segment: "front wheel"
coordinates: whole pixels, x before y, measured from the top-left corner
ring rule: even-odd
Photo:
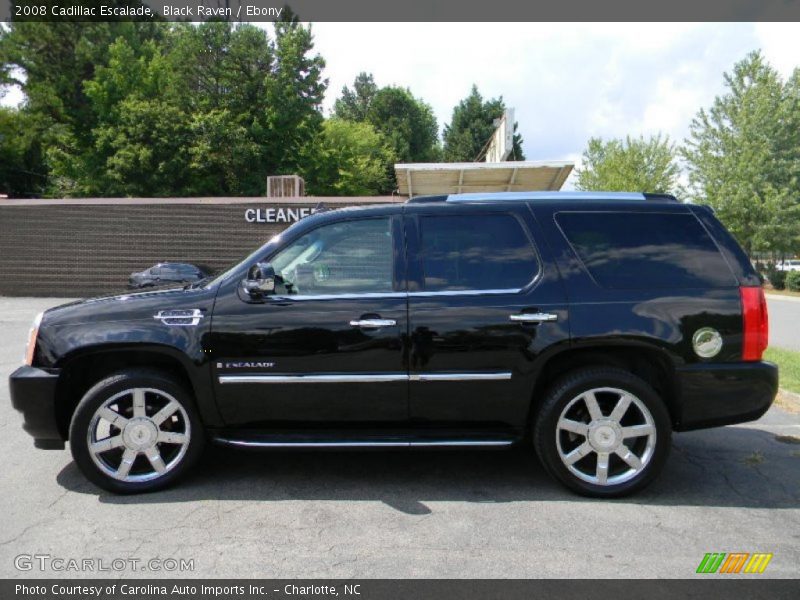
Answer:
[[[598,367],[573,372],[558,380],[549,390],[540,409],[534,429],[534,442],[537,453],[548,472],[572,490],[584,495],[598,497],[615,497],[627,495],[642,489],[654,479],[663,467],[670,447],[671,427],[669,415],[659,396],[648,384],[628,371],[616,368]]]
[[[173,378],[162,372],[148,369],[130,369],[115,374],[100,381],[85,394],[73,416],[70,428],[70,446],[75,462],[87,478],[104,489],[117,493],[132,493],[152,491],[165,487],[183,474],[199,458],[204,442],[203,428],[189,393]]]

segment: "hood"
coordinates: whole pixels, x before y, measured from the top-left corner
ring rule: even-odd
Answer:
[[[112,321],[148,319],[152,321],[154,315],[162,310],[181,309],[197,309],[210,311],[216,292],[216,287],[185,288],[181,286],[146,291],[104,296],[70,302],[45,311],[42,321],[42,328],[60,324],[95,323]]]

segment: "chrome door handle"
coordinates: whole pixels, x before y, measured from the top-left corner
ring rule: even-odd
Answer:
[[[396,325],[396,320],[392,319],[386,319],[375,318],[371,319],[365,319],[351,320],[349,326],[361,328],[376,328],[387,327]]]
[[[510,320],[516,322],[522,322],[535,323],[556,321],[558,318],[558,314],[548,313],[523,313],[510,315]]]

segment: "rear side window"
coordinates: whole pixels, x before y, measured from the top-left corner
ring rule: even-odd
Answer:
[[[509,214],[483,214],[478,215],[427,216],[420,218],[422,262],[425,291],[492,290],[520,289],[532,281],[538,271],[538,263],[533,247],[519,221]]]
[[[606,288],[625,289],[648,289],[655,288],[670,289],[736,286],[737,282],[715,244],[701,224],[693,214],[586,212],[561,212],[556,215],[557,223],[587,269],[598,284]]]

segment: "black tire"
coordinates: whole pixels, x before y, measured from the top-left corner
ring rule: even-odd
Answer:
[[[69,433],[72,456],[78,467],[91,482],[108,491],[119,494],[128,494],[155,491],[167,487],[186,473],[197,461],[202,453],[205,441],[203,426],[196,409],[191,393],[174,378],[162,371],[145,368],[131,368],[113,374],[100,381],[87,391],[78,405],[72,418]],[[129,419],[133,417],[133,394],[130,395],[131,408],[122,408],[128,397],[125,392],[133,389],[147,389],[143,396],[148,417],[153,417],[160,407],[174,400],[179,405],[174,414],[163,421],[164,425],[146,425],[143,429],[145,443],[160,450],[159,459],[164,459],[164,471],[160,475],[152,462],[152,474],[136,475],[135,468],[145,472],[150,461],[142,450],[129,450],[136,454],[130,474],[136,477],[153,477],[147,480],[127,481],[116,478],[101,468],[101,464],[113,470],[115,459],[114,453],[120,453],[120,467],[123,458],[122,453],[130,448],[125,444],[99,455],[90,451],[90,429],[98,427],[95,415],[108,400],[120,396],[119,412]],[[187,443],[155,442],[150,432],[153,426],[153,432],[174,434],[162,428],[174,429],[175,436],[184,435]],[[99,422],[109,429],[108,438],[132,439],[131,429],[115,428],[107,420]]]
[[[582,495],[601,498],[621,497],[639,491],[652,482],[664,466],[671,445],[671,420],[665,405],[650,385],[630,372],[614,367],[594,367],[572,371],[558,380],[549,388],[539,409],[533,429],[533,443],[542,464],[551,475],[570,489]],[[610,387],[634,396],[649,413],[653,425],[647,425],[645,414],[633,400],[619,423],[610,418],[613,406],[622,397],[611,391],[599,391],[593,395],[601,409],[603,419],[593,419],[589,414],[588,402],[582,395],[593,390],[601,390]],[[655,428],[655,437],[652,444],[649,436],[624,438],[615,424],[624,427],[626,418],[629,424],[638,426],[637,419],[642,421],[641,427]],[[562,412],[569,407],[565,417],[587,427],[587,433],[573,432],[558,427]],[[600,449],[607,457],[607,483],[601,484],[582,478],[572,470],[581,472],[584,477],[592,478],[592,468],[596,475],[595,479],[600,482]],[[642,456],[647,457],[640,471],[628,464],[627,460],[638,460],[638,456],[621,458],[628,450],[635,455],[637,448],[649,448],[642,451]],[[582,456],[569,468],[565,461],[572,450],[576,451],[573,456]],[[618,444],[619,454],[611,446],[598,448],[601,443]],[[573,418],[582,411],[587,414],[582,418]],[[584,455],[579,447],[589,451]],[[611,429],[604,425],[611,422]],[[616,477],[619,481],[615,483],[611,480]]]

